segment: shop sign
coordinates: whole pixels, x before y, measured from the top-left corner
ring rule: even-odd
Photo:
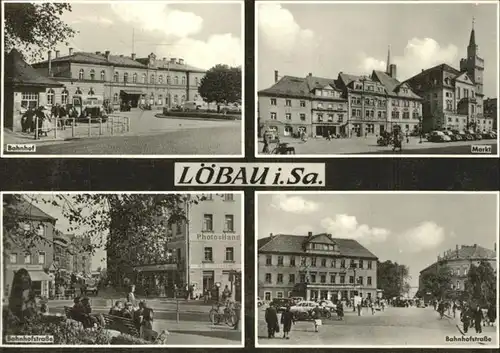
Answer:
[[[221,263],[217,264],[211,263],[203,263],[201,264],[190,264],[190,269],[227,269],[240,271],[241,269],[241,265],[233,263]]]
[[[6,266],[12,270],[16,271],[24,268],[25,269],[29,271],[43,271],[43,266],[41,265],[8,265]]]
[[[198,233],[197,236],[197,240],[208,241],[240,241],[240,235],[238,234],[225,233],[221,234],[207,233]]]

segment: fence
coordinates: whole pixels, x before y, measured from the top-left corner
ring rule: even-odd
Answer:
[[[85,119],[65,118],[54,118],[48,119],[48,124],[40,126],[38,117],[35,118],[35,130],[34,139],[38,140],[43,136],[49,137],[49,134],[53,134],[54,139],[61,138],[92,137],[97,136],[121,134],[130,132],[130,118],[125,116],[109,116],[104,122],[102,118],[94,119]]]

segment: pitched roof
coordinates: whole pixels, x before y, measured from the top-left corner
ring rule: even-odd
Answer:
[[[402,83],[385,72],[376,70],[374,69],[373,74],[384,86],[389,95],[396,96],[400,96],[418,99],[421,99],[421,97],[417,95],[410,89],[408,94],[400,95],[398,89],[404,82]]]
[[[359,80],[363,77],[362,76],[347,74],[341,72],[339,75],[340,79],[342,80],[345,86],[348,86],[351,82]]]
[[[259,94],[274,95],[283,95],[297,97],[302,98],[306,98],[310,96],[309,87],[305,78],[296,77],[292,76],[283,76],[279,81],[269,88],[262,90],[258,92]]]
[[[308,236],[293,235],[285,234],[278,234],[271,237],[262,238],[258,240],[258,251],[264,253],[268,252],[277,253],[304,253],[303,244],[308,241]],[[351,239],[337,238],[331,238],[331,240],[337,244],[341,256],[360,257],[377,259],[377,256],[375,255],[355,240]],[[311,238],[314,238],[320,235],[327,235],[325,234],[319,234]]]
[[[329,86],[336,90],[339,90],[336,85],[334,79],[325,78],[313,76],[306,76],[306,82],[309,88],[309,92],[317,88],[322,88],[326,86]]]
[[[460,75],[461,71],[456,69],[449,65],[444,63],[442,63],[422,71],[414,76],[406,80],[405,82],[417,77],[421,76],[426,75],[430,72],[435,71],[448,71],[456,75]]]
[[[450,250],[447,254],[441,258],[444,260],[464,260],[475,259],[473,260],[480,259],[496,259],[496,252],[492,250],[483,247],[476,244],[477,245],[463,245],[457,250]]]
[[[91,64],[102,65],[108,65],[123,66],[141,68],[148,68],[147,64],[148,58],[139,58],[134,60],[130,57],[122,55],[110,55],[108,60],[105,53],[77,52],[73,54],[51,59],[52,63],[65,62],[74,62]],[[198,72],[205,72],[205,70],[184,64],[174,63],[162,60],[157,60],[156,63],[159,68],[168,68],[171,70],[191,71]],[[40,65],[47,64],[48,60],[46,60],[34,65]]]
[[[34,202],[29,202],[23,199],[15,204],[16,210],[23,216],[29,219],[38,220],[44,220],[53,222],[57,221],[57,219],[43,211],[39,208],[32,203]]]
[[[48,77],[44,76],[31,66],[25,62],[20,53],[16,49],[12,49],[10,53],[5,56],[5,72],[4,81],[5,85],[31,86],[50,87],[62,87],[62,84]]]

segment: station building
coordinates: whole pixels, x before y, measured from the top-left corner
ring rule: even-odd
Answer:
[[[335,238],[330,234],[323,233],[314,235],[310,231],[307,235],[301,235],[275,234],[258,240],[258,296],[265,301],[269,301],[275,298],[286,298],[294,296],[302,296],[306,300],[326,299],[334,301],[341,299],[349,299],[358,294],[364,298],[377,298],[377,257],[355,240]],[[303,294],[297,293],[303,290]]]

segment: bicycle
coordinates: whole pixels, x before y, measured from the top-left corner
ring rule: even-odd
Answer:
[[[225,307],[223,312],[221,314],[220,309],[222,305],[221,306],[220,304],[215,307],[212,308],[209,313],[209,319],[212,324],[216,325],[221,323],[222,322],[229,326],[235,326],[238,320],[237,315],[234,309]]]

